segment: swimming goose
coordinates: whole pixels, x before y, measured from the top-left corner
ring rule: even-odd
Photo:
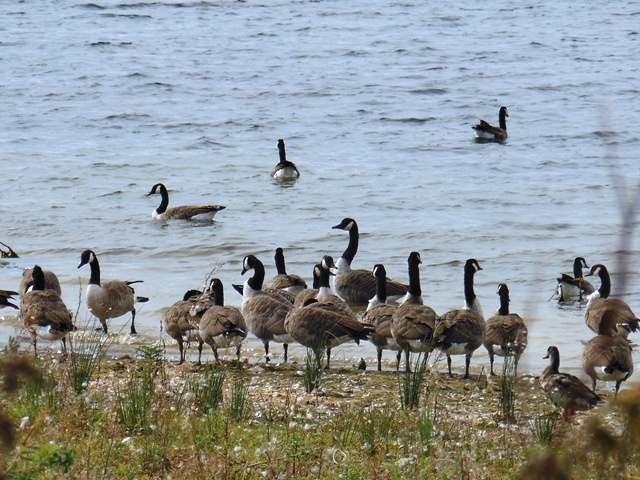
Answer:
[[[373,269],[373,274],[377,282],[377,290],[376,294],[369,302],[367,309],[363,315],[362,320],[363,323],[372,325],[375,329],[371,334],[369,340],[376,348],[377,352],[377,369],[381,372],[381,362],[383,350],[386,349],[397,351],[396,360],[396,370],[399,370],[399,366],[402,352],[402,348],[393,338],[391,332],[391,321],[397,307],[386,303],[386,268],[381,264],[376,264]]]
[[[20,316],[24,322],[25,328],[29,331],[35,355],[37,356],[36,344],[37,336],[47,340],[62,340],[63,351],[66,355],[66,335],[73,330],[72,315],[58,294],[52,290],[45,290],[45,276],[40,266],[36,265],[32,269],[33,288],[22,297],[20,307]]]
[[[269,362],[269,341],[283,342],[284,354],[284,360],[286,364],[288,357],[288,344],[294,340],[284,327],[284,320],[287,314],[293,307],[292,302],[286,300],[274,291],[268,292],[262,289],[265,274],[264,265],[255,255],[249,255],[244,258],[242,272],[243,276],[248,270],[253,270],[253,276],[244,282],[242,290],[243,299],[241,311],[248,326],[250,332],[263,342],[266,362]]]
[[[274,258],[277,271],[277,275],[267,284],[267,288],[283,289],[295,294],[307,288],[307,285],[303,278],[298,275],[288,273],[287,274],[283,249],[279,246],[275,252]]]
[[[57,277],[54,272],[47,270],[43,270],[45,281],[45,289],[55,291],[60,297],[61,293],[61,289],[59,281]],[[21,298],[25,293],[31,290],[33,283],[32,272],[32,268],[28,268],[23,271],[20,285],[18,291]]]
[[[207,309],[214,304],[213,296],[209,289],[204,292],[196,290],[189,290],[184,294],[183,299],[173,304],[165,313],[163,319],[163,329],[169,336],[177,341],[179,349],[180,357],[179,364],[183,363],[185,359],[184,348],[184,343],[200,339],[198,332],[200,320]]]
[[[484,341],[486,326],[479,303],[474,291],[473,282],[475,273],[482,269],[476,259],[470,259],[465,262],[464,273],[464,283],[465,305],[462,309],[452,310],[437,318],[433,336],[438,349],[447,355],[448,373],[452,378],[451,365],[451,355],[465,354],[465,374],[463,378],[468,379],[470,362],[473,352],[482,345]]]
[[[326,256],[319,271],[319,292],[316,299],[309,299],[302,307],[292,309],[285,319],[284,324],[285,328],[298,343],[311,349],[326,348],[326,368],[330,368],[331,349],[346,342],[353,341],[359,344],[360,340],[366,340],[373,329],[372,325],[367,325],[360,322],[357,317],[344,301],[330,292],[329,281],[329,268],[333,262],[326,261]]]
[[[618,393],[621,383],[629,378],[633,372],[634,366],[632,356],[632,347],[627,339],[615,334],[617,326],[617,317],[614,311],[609,310],[604,315],[600,323],[598,335],[589,340],[585,345],[582,358],[582,364],[584,371],[592,378],[592,388],[595,392],[597,380],[610,381],[615,381],[615,392]]]
[[[626,338],[631,331],[636,332],[639,328],[638,318],[633,312],[627,303],[620,299],[609,298],[611,290],[611,281],[608,271],[604,265],[600,264],[595,264],[591,269],[587,276],[597,276],[601,279],[601,284],[600,288],[589,296],[585,314],[585,323],[593,332],[598,333],[600,329],[600,324],[604,316],[607,312],[611,312],[611,315],[615,315],[617,326],[616,334]]]
[[[426,362],[427,357],[434,347],[433,334],[437,315],[433,309],[423,304],[419,272],[419,264],[422,263],[419,252],[412,252],[408,258],[409,288],[401,304],[393,314],[390,327],[392,337],[405,353],[406,371],[410,370],[409,356],[411,351],[424,353],[423,361]]]
[[[223,284],[220,279],[214,278],[211,283],[211,288],[216,303],[205,311],[200,320],[198,333],[200,338],[198,350],[199,350],[199,358],[198,363],[200,364],[203,343],[207,343],[212,349],[216,361],[219,361],[218,348],[225,348],[236,347],[236,356],[239,361],[241,345],[246,338],[248,329],[244,318],[240,310],[233,306],[224,306],[224,299]]]
[[[549,346],[547,353],[543,358],[550,358],[550,363],[545,369],[539,379],[540,386],[556,406],[563,409],[563,416],[568,417],[575,413],[576,410],[587,410],[596,406],[603,399],[589,388],[578,378],[571,374],[559,372],[560,358],[559,350],[554,346]]]
[[[556,292],[559,296],[559,301],[563,302],[573,298],[577,297],[581,300],[595,291],[594,286],[583,277],[583,268],[589,268],[584,258],[582,257],[576,257],[573,266],[573,276],[563,273],[557,280],[558,283]]]
[[[286,181],[296,180],[300,177],[300,173],[295,164],[292,162],[286,159],[285,144],[283,139],[278,139],[279,163],[272,169],[270,174],[274,179]]]
[[[158,193],[161,195],[161,203],[152,213],[152,218],[158,220],[178,219],[189,220],[212,220],[216,213],[226,208],[225,206],[219,205],[193,206],[181,206],[168,208],[169,201],[169,197],[167,189],[161,182],[153,186],[147,196]]]
[[[18,295],[18,292],[11,291],[7,290],[0,290],[0,308],[11,307],[9,308],[19,309],[18,306],[10,302],[14,296]]]
[[[337,294],[348,302],[361,305],[367,305],[369,301],[376,293],[376,281],[371,271],[363,269],[351,270],[351,264],[357,252],[359,240],[359,234],[357,222],[350,218],[344,218],[341,223],[332,227],[334,229],[341,229],[349,232],[349,244],[336,264],[337,270],[334,286]],[[387,279],[387,293],[388,297],[397,297],[406,294],[407,290],[406,286],[393,280]]]
[[[143,297],[136,297],[134,289],[130,285],[141,281],[129,281],[111,280],[101,283],[100,274],[100,267],[96,254],[91,250],[86,250],[82,252],[78,269],[89,263],[91,273],[89,282],[86,292],[86,298],[88,309],[100,322],[103,328],[104,333],[108,333],[107,322],[108,319],[119,317],[131,311],[132,317],[130,333],[133,335],[137,333],[135,327],[135,317],[136,311],[134,305],[137,302],[147,302],[149,298]]]
[[[508,138],[506,122],[506,117],[509,116],[507,108],[508,107],[502,106],[499,111],[499,128],[481,119],[479,124],[477,124],[472,127],[475,132],[475,138],[479,141],[494,141],[503,142]]]
[[[490,372],[491,376],[495,375],[493,368],[495,354],[504,357],[509,356],[513,356],[515,361],[515,372],[517,375],[517,368],[519,360],[527,345],[528,330],[522,318],[517,313],[510,313],[509,308],[510,299],[508,286],[505,284],[499,284],[497,292],[500,298],[500,307],[495,315],[489,318],[486,322],[486,329],[484,345],[488,352],[490,361]]]

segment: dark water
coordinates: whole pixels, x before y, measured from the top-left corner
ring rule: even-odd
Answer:
[[[3,226],[0,240],[12,246],[22,258],[0,262],[1,288],[17,288],[22,269],[37,263],[56,272],[63,282],[63,299],[74,308],[89,271],[76,269],[82,249],[97,251],[105,278],[144,279],[137,292],[152,299],[138,310],[139,344],[168,338],[159,331],[163,312],[188,289],[198,287],[212,270],[225,282],[227,303],[241,304],[230,284],[243,282],[241,258],[253,252],[267,264],[267,276],[274,274],[272,258],[275,247],[284,246],[289,270],[310,279],[312,266],[326,253],[338,257],[348,242],[346,233],[330,229],[347,215],[358,220],[362,236],[355,266],[365,268],[383,262],[392,278],[406,279],[406,258],[413,249],[422,252],[422,285],[426,302],[439,313],[462,305],[462,263],[474,256],[485,269],[476,276],[477,292],[487,315],[498,307],[497,283],[509,283],[513,309],[530,322],[530,345],[522,361],[522,371],[540,372],[547,345],[559,345],[565,369],[578,371],[583,341],[591,336],[582,321],[583,308],[547,302],[560,272],[570,271],[574,256],[610,266],[615,292],[620,264],[621,203],[638,182],[638,40],[640,9],[635,2],[613,1],[582,8],[573,2],[439,2],[434,6],[415,2],[112,2],[86,3],[64,1],[1,3],[0,160],[3,166],[0,205]],[[157,181],[169,186],[172,205],[216,203],[228,206],[211,224],[153,222],[150,214],[159,199],[144,196]],[[476,144],[470,127],[481,117],[495,123],[500,105],[510,108],[508,144]],[[276,185],[267,174],[277,160],[276,139],[285,138],[289,158],[299,166],[303,177],[293,185]],[[376,353],[371,345],[336,349],[337,361],[353,362]],[[623,294],[634,308],[640,308],[639,278],[631,276]],[[0,344],[20,333],[5,309]],[[622,260],[634,270],[639,247],[632,242]],[[485,351],[478,351],[478,364],[487,363]],[[252,338],[248,345],[259,353],[260,345]],[[82,304],[80,318],[89,318]],[[125,318],[112,322],[116,330]]]

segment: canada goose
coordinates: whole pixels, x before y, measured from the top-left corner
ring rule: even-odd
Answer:
[[[513,356],[515,361],[515,370],[516,374],[519,360],[527,345],[528,331],[523,319],[519,315],[514,313],[510,313],[509,308],[510,299],[508,286],[505,284],[499,284],[497,292],[500,298],[500,307],[495,315],[489,318],[486,322],[486,329],[484,345],[488,352],[490,361],[490,372],[491,376],[495,375],[493,368],[495,354],[504,357],[509,356]]]
[[[349,231],[349,243],[342,255],[338,260],[336,265],[337,269],[334,286],[337,294],[348,302],[361,305],[367,305],[369,301],[376,293],[376,281],[371,271],[363,269],[351,270],[351,264],[357,252],[359,240],[359,234],[357,222],[350,218],[344,218],[341,223],[332,227],[334,229],[339,229]],[[387,297],[397,297],[406,294],[407,290],[406,286],[393,280],[387,279]]]
[[[0,249],[0,258],[19,258],[18,254],[8,245],[0,241],[0,245],[2,245],[8,249],[4,250]]]
[[[284,354],[284,360],[286,364],[288,357],[288,344],[294,340],[284,327],[284,320],[288,312],[293,308],[293,304],[274,292],[267,292],[262,289],[265,273],[263,263],[253,255],[249,255],[244,258],[242,272],[243,276],[249,270],[253,270],[253,276],[246,280],[243,285],[243,300],[241,310],[250,332],[263,342],[265,351],[265,359],[269,363],[269,341],[283,342]]]
[[[136,311],[134,305],[137,302],[147,302],[149,298],[143,297],[136,297],[134,289],[130,285],[141,281],[129,281],[111,280],[101,283],[100,276],[100,267],[96,254],[91,250],[86,250],[82,252],[80,261],[78,268],[88,263],[89,264],[91,273],[89,282],[86,292],[86,300],[89,311],[96,317],[97,317],[102,325],[104,334],[108,332],[107,324],[107,320],[111,318],[117,318],[131,311],[132,317],[130,333],[133,335],[137,333],[135,327],[135,317]]]
[[[307,288],[307,285],[303,278],[298,275],[288,273],[287,274],[283,249],[279,246],[275,252],[274,258],[277,271],[277,275],[267,284],[267,288],[284,289],[295,294],[299,293],[302,290]]]
[[[193,206],[181,206],[168,208],[169,200],[169,196],[166,187],[161,183],[156,183],[147,196],[158,193],[161,195],[161,203],[152,213],[152,218],[158,220],[178,219],[187,220],[212,220],[216,213],[226,208],[225,206],[219,205]]]
[[[295,164],[292,162],[286,159],[285,144],[283,139],[278,139],[279,163],[272,169],[270,174],[274,179],[286,181],[296,180],[300,177],[300,173]]]
[[[59,281],[56,275],[51,271],[47,270],[43,270],[45,281],[45,289],[55,291],[60,297],[61,293],[61,289]],[[18,291],[21,298],[24,294],[32,288],[33,283],[32,272],[32,268],[28,268],[23,271],[20,285]]]
[[[200,341],[198,334],[199,324],[200,320],[207,309],[214,304],[213,296],[209,290],[203,292],[196,290],[189,290],[184,294],[183,299],[173,304],[165,313],[163,319],[163,329],[169,336],[177,341],[180,354],[179,364],[183,363],[185,359],[184,348],[184,343],[194,340]]]
[[[621,383],[629,378],[633,372],[632,347],[627,339],[615,334],[617,326],[617,317],[615,311],[609,310],[604,314],[600,324],[598,335],[589,340],[585,345],[582,358],[582,364],[584,371],[592,378],[592,388],[595,392],[597,380],[610,381],[615,381],[615,392],[618,393]]]
[[[499,111],[499,127],[492,125],[484,120],[480,120],[480,123],[473,126],[476,140],[481,141],[496,141],[503,142],[508,138],[506,122],[506,117],[509,116],[507,108],[508,107],[502,106]]]
[[[543,358],[549,358],[550,362],[541,375],[539,379],[540,386],[556,406],[563,409],[563,416],[568,417],[574,414],[576,410],[587,410],[595,406],[603,399],[584,384],[580,379],[573,375],[559,372],[560,356],[558,349],[554,346],[549,346],[547,353]]]
[[[311,349],[326,348],[327,363],[326,368],[330,368],[331,349],[336,346],[352,340],[359,344],[360,340],[366,340],[373,329],[372,326],[361,323],[343,300],[329,292],[329,268],[334,262],[324,257],[319,272],[319,292],[316,299],[309,299],[302,307],[291,309],[284,321],[285,328],[298,343]]]
[[[451,366],[451,355],[465,354],[465,374],[463,378],[468,379],[470,362],[473,352],[482,345],[484,341],[486,326],[479,303],[474,291],[473,282],[475,273],[482,269],[476,259],[470,259],[465,262],[464,277],[465,306],[461,309],[452,310],[437,318],[433,336],[436,342],[435,346],[447,356],[448,371],[449,377],[452,377]]]
[[[18,306],[10,302],[14,296],[18,295],[18,292],[11,291],[7,290],[0,290],[0,308],[11,307],[9,308],[19,309]]]
[[[393,338],[391,332],[391,320],[398,307],[386,304],[386,268],[381,264],[376,264],[373,269],[373,274],[377,282],[377,290],[376,294],[369,302],[367,309],[363,315],[362,320],[363,323],[372,325],[375,329],[371,334],[369,340],[376,347],[377,353],[377,365],[378,371],[381,371],[381,362],[383,350],[388,349],[397,351],[396,360],[396,369],[398,371],[402,352],[402,348]]]
[[[207,343],[212,349],[216,361],[219,361],[218,348],[225,348],[236,347],[236,356],[239,361],[241,345],[247,335],[247,326],[244,318],[240,310],[233,306],[225,306],[224,301],[223,284],[220,279],[214,278],[211,283],[211,287],[215,300],[215,304],[205,311],[201,319],[198,332],[200,337],[198,351],[199,349],[199,359],[198,363],[200,363],[203,343]]]
[[[601,281],[601,287],[589,296],[585,314],[585,323],[594,333],[599,333],[601,320],[607,312],[613,312],[610,314],[615,315],[617,326],[617,335],[627,337],[630,332],[636,332],[639,328],[638,319],[627,303],[620,299],[609,298],[611,291],[611,281],[608,271],[604,265],[600,264],[595,264],[587,275],[588,276],[594,275],[599,277]]]
[[[401,304],[392,316],[390,329],[392,337],[405,353],[406,371],[410,370],[409,356],[411,352],[424,352],[423,362],[426,362],[427,356],[434,349],[433,334],[437,315],[433,309],[423,304],[419,273],[419,264],[422,263],[419,252],[412,252],[408,258],[409,288]]]
[[[317,297],[319,286],[319,276],[320,268],[322,268],[322,264],[316,264],[313,269],[313,279],[312,288],[307,288],[298,293],[295,298],[294,304],[294,308],[298,308],[302,306],[310,299],[314,299]]]
[[[37,356],[36,343],[37,335],[46,340],[61,340],[63,345],[62,351],[66,354],[66,335],[73,330],[72,315],[58,294],[52,290],[44,290],[45,278],[42,268],[35,264],[32,270],[33,288],[22,297],[20,308],[20,316],[24,322],[25,328],[29,331],[35,355]]]
[[[582,257],[576,257],[573,266],[573,276],[564,273],[559,277],[557,279],[557,285],[556,292],[559,296],[559,301],[563,302],[571,299],[577,297],[581,300],[595,291],[594,286],[583,277],[583,268],[589,268],[584,258]]]

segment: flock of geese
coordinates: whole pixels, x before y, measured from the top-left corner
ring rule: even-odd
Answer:
[[[406,371],[410,370],[410,353],[419,353],[425,361],[430,352],[439,351],[447,357],[448,375],[452,376],[452,356],[464,355],[466,379],[474,352],[484,345],[490,358],[490,375],[494,375],[494,356],[514,356],[515,368],[527,345],[527,325],[518,314],[510,312],[509,287],[502,283],[497,288],[501,307],[486,321],[474,290],[474,276],[483,269],[475,258],[468,259],[464,265],[463,280],[464,307],[439,314],[423,302],[419,271],[421,257],[417,251],[408,255],[408,283],[388,279],[384,264],[377,264],[370,270],[351,268],[359,245],[358,225],[353,218],[345,218],[332,228],[349,232],[349,243],[337,261],[327,254],[313,267],[313,285],[310,289],[302,277],[287,273],[283,248],[275,251],[276,276],[266,283],[264,263],[254,255],[247,255],[243,261],[241,275],[252,273],[242,285],[232,285],[242,296],[241,308],[224,304],[223,283],[219,278],[212,278],[204,291],[190,290],[166,311],[163,320],[163,330],[178,343],[181,364],[185,359],[184,347],[187,342],[198,341],[199,365],[204,344],[210,345],[217,362],[219,348],[235,348],[238,359],[243,341],[250,334],[262,341],[268,363],[271,343],[282,343],[285,363],[288,359],[288,347],[292,342],[317,351],[326,351],[326,368],[330,367],[331,349],[346,342],[370,341],[377,349],[377,369],[381,370],[383,350],[396,351],[396,369],[399,370],[403,353]],[[583,276],[583,270],[589,267],[583,257],[577,257],[574,263],[573,276],[564,273],[559,279],[556,292],[561,302],[571,298],[586,299],[585,323],[596,335],[584,345],[582,367],[592,380],[591,389],[575,376],[559,372],[560,354],[556,347],[550,345],[546,357],[551,361],[540,377],[540,385],[554,403],[568,412],[592,407],[603,399],[595,392],[597,380],[615,382],[615,393],[633,372],[632,349],[627,335],[639,329],[638,320],[624,300],[609,298],[612,283],[605,265],[595,264],[587,275],[599,277],[602,284],[597,291]],[[17,308],[37,356],[37,338],[62,341],[62,350],[66,353],[66,336],[74,330],[73,316],[60,297],[60,284],[55,274],[36,265],[24,271],[18,291],[0,290],[0,307]],[[135,304],[149,299],[136,295],[132,285],[138,281],[102,280],[96,252],[86,250],[81,253],[78,268],[89,265],[90,278],[86,291],[87,308],[100,322],[103,332],[108,333],[108,320],[131,313],[130,334],[135,335]],[[147,195],[160,194],[162,203],[151,214],[155,220],[211,218],[226,207],[219,205],[169,207],[169,196],[165,186],[158,182]],[[507,138],[506,122],[507,108],[502,106],[499,113],[500,126],[496,127],[483,120],[473,127],[478,140],[503,141]],[[278,145],[280,160],[270,173],[275,180],[293,181],[301,176],[297,167],[286,158],[284,141],[280,138]],[[360,319],[352,309],[353,305],[367,306]],[[398,299],[398,303],[388,303],[388,299]],[[19,305],[13,302],[19,296]]]

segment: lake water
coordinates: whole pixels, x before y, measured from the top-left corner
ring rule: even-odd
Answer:
[[[476,275],[476,290],[487,316],[498,307],[497,283],[509,283],[512,309],[528,320],[530,341],[519,371],[541,373],[548,344],[560,347],[563,369],[579,373],[582,342],[592,335],[583,322],[584,306],[548,302],[559,272],[570,272],[574,256],[584,256],[589,264],[604,263],[612,273],[613,289],[640,310],[640,278],[633,274],[622,288],[620,271],[627,265],[632,273],[638,258],[638,244],[621,245],[621,204],[629,201],[640,183],[638,164],[640,105],[638,101],[640,6],[632,1],[599,2],[585,8],[572,2],[424,2],[338,1],[83,2],[56,0],[48,2],[2,2],[0,133],[2,241],[14,248],[22,258],[0,261],[0,288],[17,289],[22,270],[36,263],[59,274],[66,304],[75,310],[90,273],[77,267],[82,249],[91,248],[99,255],[103,278],[141,279],[136,292],[151,299],[137,310],[138,339],[119,334],[117,342],[141,344],[170,339],[159,330],[164,311],[188,289],[200,287],[213,268],[225,284],[226,303],[239,305],[242,299],[230,286],[245,280],[240,274],[243,256],[253,252],[266,264],[268,279],[274,274],[274,248],[284,247],[288,270],[311,279],[312,266],[326,253],[339,258],[349,235],[330,228],[347,215],[358,220],[362,240],[353,267],[368,268],[383,262],[391,278],[407,281],[407,255],[415,249],[422,254],[421,278],[425,301],[439,313],[463,305],[462,266],[466,258],[477,257],[484,270]],[[159,197],[145,195],[157,181],[169,187],[172,205],[214,203],[226,205],[214,223],[158,222],[150,219]],[[500,105],[509,106],[509,141],[504,145],[474,143],[471,127],[480,117],[495,123]],[[285,139],[288,156],[302,172],[299,182],[285,186],[274,183],[268,173],[278,161],[277,139]],[[335,348],[334,364],[376,357],[370,344]],[[5,309],[0,327],[0,346],[21,332],[11,310]],[[257,362],[262,344],[250,337],[247,351]],[[489,364],[482,348],[472,360],[472,367]],[[124,317],[110,321],[115,333],[126,322]],[[463,357],[454,357],[454,368],[462,372]],[[89,318],[83,301],[78,318]],[[392,368],[393,353],[386,353],[387,368]]]

